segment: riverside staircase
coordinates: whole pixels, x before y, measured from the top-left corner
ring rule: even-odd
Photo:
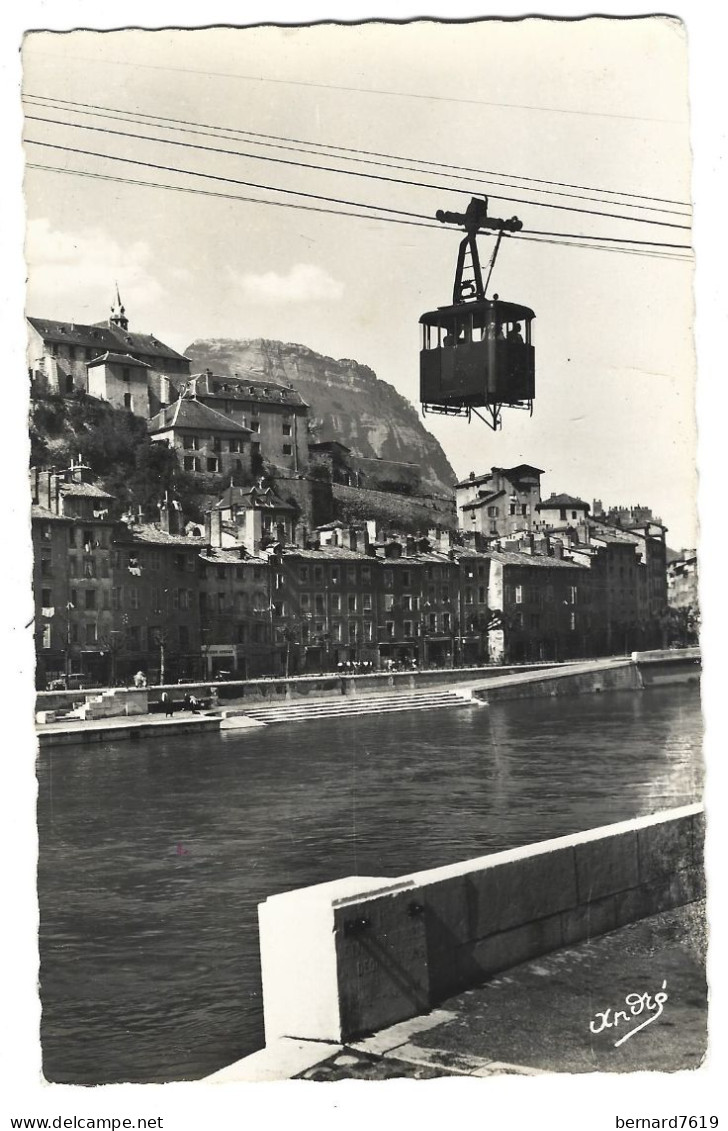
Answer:
[[[83,704],[72,709],[64,714],[63,720],[95,721],[114,717],[146,714],[148,707],[147,689],[112,688],[96,694],[87,695]]]
[[[469,705],[484,706],[466,689],[434,689],[428,690],[414,690],[362,696],[343,695],[338,699],[290,702],[223,712],[223,717],[230,718],[241,716],[266,724],[350,716],[356,716]]]

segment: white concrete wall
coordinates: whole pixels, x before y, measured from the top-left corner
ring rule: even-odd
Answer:
[[[704,892],[702,807],[696,805],[563,837],[392,880],[353,877],[276,896],[260,906],[261,946],[266,1037],[269,1042],[281,1037],[341,1042],[427,1011],[444,998],[479,983],[495,973],[536,956],[612,930],[626,923],[700,898]]]

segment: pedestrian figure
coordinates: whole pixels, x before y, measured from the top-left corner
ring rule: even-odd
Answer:
[[[162,692],[162,700],[164,707],[165,716],[169,717],[173,716],[174,710],[174,704],[167,692]]]

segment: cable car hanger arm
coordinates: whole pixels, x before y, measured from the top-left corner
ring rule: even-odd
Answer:
[[[467,234],[460,244],[453,293],[453,305],[469,300],[484,301],[485,291],[492,275],[501,240],[504,232],[517,232],[523,228],[522,222],[516,217],[505,220],[488,216],[488,197],[482,199],[473,197],[465,213],[457,213],[440,210],[435,214],[438,222],[456,224],[464,228]],[[498,231],[498,239],[489,267],[487,280],[484,288],[477,242],[477,233],[487,228]],[[464,281],[463,274],[465,268],[466,256],[470,252],[473,280]]]

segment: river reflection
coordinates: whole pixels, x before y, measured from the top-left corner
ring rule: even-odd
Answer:
[[[256,906],[270,894],[351,874],[395,876],[699,800],[702,783],[700,704],[697,689],[686,687],[447,709],[283,725],[252,731],[45,750],[39,755],[39,787],[42,1039],[45,1077],[69,1083],[196,1079],[263,1045]]]

